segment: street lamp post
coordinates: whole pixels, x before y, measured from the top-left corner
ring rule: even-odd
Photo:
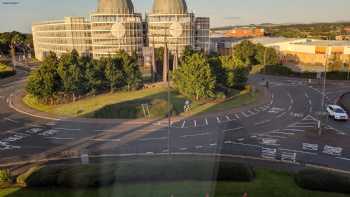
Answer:
[[[331,52],[330,48],[328,47],[326,51],[325,63],[324,67],[324,71],[323,86],[322,94],[321,111],[322,114],[319,123],[319,135],[322,135],[322,119],[325,113],[325,109],[326,89],[327,73],[327,69],[329,61],[329,55]]]

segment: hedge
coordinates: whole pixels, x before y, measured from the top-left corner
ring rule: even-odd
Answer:
[[[223,162],[219,163],[211,161],[187,161],[165,160],[159,161],[132,161],[101,165],[94,164],[88,165],[72,165],[44,166],[39,168],[31,169],[20,179],[22,185],[30,187],[53,187],[76,188],[81,188],[107,186],[116,183],[158,182],[191,180],[196,181],[209,181],[213,180],[228,181],[241,181],[248,182],[255,179],[255,173],[253,168],[244,164],[228,162]]]
[[[307,169],[299,172],[295,175],[295,180],[296,184],[302,188],[310,190],[314,190],[328,192],[346,193],[350,193],[350,177],[328,171],[312,169]]]

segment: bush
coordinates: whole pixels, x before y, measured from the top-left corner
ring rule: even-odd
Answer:
[[[11,178],[10,171],[5,169],[1,169],[3,170],[0,170],[0,183],[10,182],[11,180]]]
[[[18,184],[23,186],[27,186],[28,180],[28,178],[32,176],[33,174],[34,173],[41,169],[41,167],[37,166],[33,166],[35,167],[31,167],[29,170],[22,174],[17,177],[16,182]]]
[[[16,71],[12,68],[4,64],[0,63],[0,79],[3,78],[4,78],[15,75],[16,73]]]
[[[332,172],[312,169],[307,169],[301,171],[296,174],[295,179],[296,184],[302,188],[310,190],[324,191],[327,192],[350,193],[350,177],[344,175],[338,174]]]
[[[102,165],[82,165],[66,166],[62,165],[58,166],[49,166],[38,168],[33,168],[19,177],[17,180],[19,184],[30,187],[52,187],[81,188],[107,186],[116,183],[155,182],[192,180],[195,181],[209,181],[213,180],[228,181],[252,181],[255,177],[255,171],[249,166],[228,162],[224,162],[220,163],[211,161],[188,161],[162,160],[161,162],[157,161],[135,161],[121,162],[117,164]]]

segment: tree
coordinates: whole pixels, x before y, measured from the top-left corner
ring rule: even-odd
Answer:
[[[86,64],[85,78],[87,82],[87,87],[88,91],[94,95],[99,91],[102,89],[104,89],[104,85],[106,80],[104,74],[104,65],[99,63],[101,62],[100,61],[92,60],[91,61],[86,63],[85,66]]]
[[[262,65],[277,65],[279,62],[279,58],[278,53],[276,50],[276,49],[269,47],[264,47],[263,45],[259,44],[257,44],[256,47],[256,55],[255,57],[258,63]]]
[[[50,100],[52,105],[54,101],[54,98],[58,93],[60,91],[61,83],[60,78],[57,72],[57,68],[58,62],[56,55],[53,53],[51,51],[49,55],[48,55],[40,66],[39,69],[32,71],[28,79],[28,84],[27,82],[26,90],[35,97],[39,99],[39,100],[43,100],[47,104],[49,99]]]
[[[207,59],[201,54],[196,53],[186,58],[186,61],[181,65],[179,69],[175,70],[173,75],[174,83],[178,91],[182,94],[188,97],[198,100],[206,98],[213,97],[215,89],[216,83],[214,74],[213,74]]]
[[[127,86],[128,91],[139,88],[142,84],[142,75],[138,65],[137,64],[137,58],[136,54],[132,54],[134,55],[131,57],[125,52],[123,51],[121,54],[121,56],[123,60],[123,69],[126,76],[124,77],[126,77],[125,81]]]
[[[65,94],[72,95],[73,97],[73,101],[75,101],[77,96],[81,95],[85,92],[84,79],[84,67],[80,65],[79,58],[80,58],[78,52],[74,49],[70,54],[66,54],[62,56],[59,62],[58,67],[58,73],[62,80]]]
[[[118,58],[106,57],[108,58],[102,58],[101,60],[105,66],[105,76],[109,83],[110,91],[113,92],[117,89],[123,87],[125,83],[125,75],[123,71],[123,63],[122,59]]]
[[[255,64],[256,60],[255,59],[256,49],[255,45],[251,42],[247,40],[243,41],[234,47],[234,56],[243,62],[247,65],[251,65]]]

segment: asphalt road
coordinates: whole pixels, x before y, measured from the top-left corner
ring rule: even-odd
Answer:
[[[239,112],[234,111],[229,109],[225,112],[190,118],[172,123],[169,137],[167,126],[164,122],[155,121],[148,123],[123,122],[110,120],[67,120],[53,121],[32,117],[15,111],[9,107],[9,97],[16,90],[24,87],[26,72],[20,71],[16,76],[5,80],[0,80],[0,164],[49,158],[77,156],[84,152],[93,155],[141,154],[153,155],[160,153],[164,154],[168,152],[170,142],[170,153],[195,153],[237,155],[246,156],[306,164],[320,165],[343,170],[350,170],[350,122],[338,122],[325,118],[326,131],[320,136],[314,131],[320,118],[321,106],[321,85],[315,81],[311,83],[302,79],[275,77],[265,77],[270,83],[269,91],[271,95],[267,103]],[[350,83],[337,82],[329,82],[327,86],[327,103],[334,103],[339,96],[346,92],[350,91]],[[266,83],[261,76],[251,79],[252,83],[262,86]]]

